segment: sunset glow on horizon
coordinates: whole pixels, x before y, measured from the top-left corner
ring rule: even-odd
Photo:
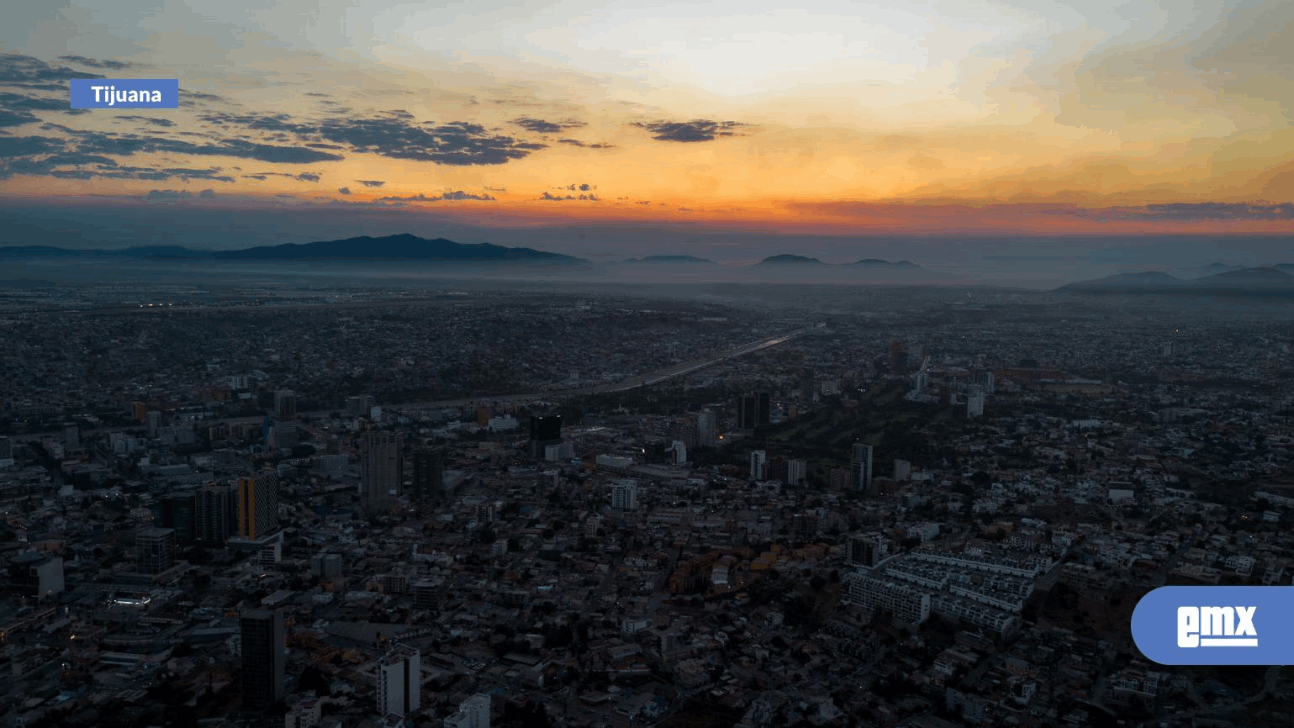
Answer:
[[[1050,2],[806,3],[795,9],[731,2],[642,5],[628,2],[458,3],[430,9],[390,0],[311,3],[176,3],[159,12],[142,0],[108,3],[71,1],[20,9],[1,32],[0,195],[12,202],[118,198],[126,205],[150,198],[216,206],[345,206],[385,208],[488,227],[586,224],[668,224],[737,231],[755,229],[825,234],[1020,234],[1288,233],[1294,216],[1294,138],[1288,99],[1294,98],[1291,3],[1197,3],[1184,10],[1153,2],[1090,2],[1081,10]],[[71,111],[67,107],[67,79],[93,77],[180,79],[180,109]]]

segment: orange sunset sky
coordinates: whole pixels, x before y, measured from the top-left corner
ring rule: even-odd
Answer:
[[[803,2],[797,3],[465,2],[436,5],[385,0],[252,2],[63,1],[7,10],[0,42],[0,196],[6,208],[153,203],[212,208],[281,208],[290,219],[318,208],[388,209],[391,215],[507,229],[552,225],[681,225],[716,231],[768,230],[836,235],[976,233],[1085,234],[1289,232],[1294,218],[1294,32],[1294,2],[1035,2]],[[67,79],[94,77],[179,78],[181,109],[70,111]]]

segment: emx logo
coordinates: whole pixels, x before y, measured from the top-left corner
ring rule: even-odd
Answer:
[[[1294,626],[1270,615],[1294,614],[1294,587],[1170,586],[1153,590],[1140,600],[1132,616],[1132,633],[1136,645],[1147,658],[1164,665],[1286,665],[1294,654]]]
[[[1257,606],[1220,607],[1216,606],[1197,607],[1185,606],[1177,608],[1177,646],[1184,648],[1211,647],[1259,647],[1253,620]]]

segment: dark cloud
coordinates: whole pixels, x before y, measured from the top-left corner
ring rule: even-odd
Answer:
[[[373,188],[378,188],[382,187],[385,183],[385,181],[379,180],[355,180],[360,184],[366,187]]]
[[[573,195],[553,195],[545,190],[538,199],[548,201],[588,200],[589,201],[599,201],[599,198],[594,194],[581,194],[577,196]]]
[[[597,188],[587,183],[576,183],[567,185],[565,189],[569,191],[581,191],[586,192]]]
[[[212,144],[197,144],[169,138],[100,134],[94,137],[82,138],[81,147],[87,151],[123,156],[139,153],[171,153],[195,156],[223,156],[257,160],[270,163],[299,164],[343,160],[340,155],[299,147],[270,145],[234,139]]]
[[[82,72],[63,66],[55,66],[34,57],[16,53],[0,53],[0,85],[21,87],[29,89],[67,92],[67,81],[78,78],[104,78],[104,75]]]
[[[632,125],[652,133],[654,139],[675,142],[700,142],[711,141],[718,137],[738,136],[742,130],[749,128],[753,125],[731,121],[718,122],[709,120],[696,120],[688,122],[636,122]]]
[[[24,111],[11,111],[0,108],[0,128],[5,128],[24,125],[40,121],[36,116]]]
[[[690,212],[694,211],[690,208],[682,207],[677,208],[678,211],[686,212]]]
[[[233,114],[225,112],[210,112],[197,117],[202,121],[220,126],[237,126],[247,129],[270,132],[288,132],[301,136],[309,135],[315,132],[316,126],[292,121],[290,116],[286,114]]]
[[[251,174],[244,175],[244,178],[256,179],[262,181],[271,176],[288,178],[300,181],[313,182],[319,182],[321,178],[321,173],[313,172],[306,172],[297,174],[281,172],[262,171]]]
[[[417,195],[406,197],[391,196],[378,198],[377,202],[428,202],[447,201],[468,200],[493,201],[497,199],[487,194],[476,194],[463,191],[447,191],[441,195],[429,196],[421,193]]]
[[[570,120],[554,122],[528,117],[523,117],[511,120],[511,123],[534,133],[552,134],[586,126],[585,122]]]
[[[149,191],[143,198],[149,201],[164,201],[199,200],[210,200],[215,199],[216,195],[213,189],[205,189],[196,194],[186,190],[174,190],[170,189],[160,190],[155,189]]]
[[[605,149],[614,148],[614,145],[603,143],[587,143],[574,139],[565,138],[557,140],[560,143],[583,148],[598,149]]]
[[[499,165],[528,156],[546,145],[523,142],[508,136],[491,134],[481,125],[462,122],[453,122],[437,126],[430,123],[418,124],[402,118],[335,119],[325,120],[318,129],[323,140],[349,145],[354,152],[375,154],[391,158],[433,162],[438,164],[456,166]]]
[[[329,94],[318,92],[306,92],[305,95],[311,97],[330,98]]]
[[[1141,207],[1082,208],[1070,207],[1047,209],[1046,214],[1061,214],[1095,219],[1103,221],[1145,220],[1186,222],[1231,220],[1242,221],[1283,221],[1294,220],[1294,203],[1270,203],[1261,201],[1254,203],[1229,203],[1219,202],[1151,204]]]
[[[67,98],[38,97],[10,92],[0,92],[0,107],[11,110],[16,109],[27,111],[65,111],[69,109],[69,102]]]
[[[0,139],[0,160],[34,156],[56,152],[61,148],[60,143],[53,139],[42,137],[29,136],[25,137],[18,137],[3,135]]]
[[[650,205],[652,201],[638,201],[634,204],[645,205]]]
[[[226,105],[239,106],[236,103],[226,99],[220,95],[196,91],[187,90],[181,87],[180,91],[179,106],[189,108],[218,103]]]
[[[168,118],[164,117],[143,116],[135,115],[124,115],[116,117],[117,121],[125,120],[135,121],[160,127],[168,128],[176,126],[175,122]]]
[[[167,176],[167,178],[178,178],[186,181],[190,179],[201,179],[214,180],[226,182],[234,182],[234,177],[225,174],[221,174],[223,168],[217,167],[212,167],[204,169],[184,168],[164,168],[156,171]],[[114,165],[103,165],[106,166],[116,166]]]
[[[127,62],[112,60],[99,60],[79,55],[63,55],[58,58],[64,61],[82,66],[96,68],[117,70],[130,68],[135,65]]]
[[[347,187],[342,187],[338,189],[339,193],[343,195],[351,195],[351,190]]]
[[[489,132],[481,125],[462,122],[452,122],[438,125],[432,122],[416,122],[412,114],[404,110],[389,110],[367,118],[357,118],[333,116],[318,122],[297,121],[285,114],[234,114],[226,112],[214,112],[203,115],[201,120],[223,127],[235,127],[270,134],[289,134],[306,143],[331,143],[341,145],[353,152],[374,154],[396,159],[408,159],[456,166],[497,165],[525,157],[547,145],[523,141],[509,136]],[[287,137],[278,137],[278,141],[286,141]]]
[[[18,174],[83,179],[95,177],[164,180],[174,178],[185,179],[195,177],[223,181],[233,181],[231,176],[219,174],[220,168],[198,169],[174,169],[124,168],[110,158],[152,153],[169,153],[193,156],[231,156],[275,163],[307,163],[342,159],[342,156],[296,147],[284,147],[234,140],[213,144],[196,144],[172,138],[68,129],[63,128],[68,138],[0,136],[0,159],[6,160],[0,167],[0,178],[8,178]],[[309,172],[295,177],[309,181]]]

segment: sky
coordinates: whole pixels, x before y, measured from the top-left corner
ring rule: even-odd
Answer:
[[[1211,235],[1202,256],[1294,261],[1288,242],[1251,242],[1294,229],[1294,2],[1089,1],[1083,2],[936,0],[929,2],[538,2],[483,0],[429,4],[390,0],[117,0],[54,0],[7,8],[0,30],[0,221],[7,231],[0,243],[36,243],[40,233],[79,228],[82,242],[189,242],[215,247],[405,230],[433,237],[443,229],[503,243],[542,240],[552,249],[591,256],[684,251],[690,235],[724,243],[708,251],[737,261],[773,250],[854,259],[870,239],[919,262],[949,257],[952,237],[1013,240],[978,251],[981,256],[1028,255],[1025,240],[1071,237],[1083,252],[1144,237]],[[181,108],[164,110],[71,110],[66,81],[92,77],[180,79]],[[774,236],[770,246],[741,248],[740,234]],[[796,250],[774,250],[779,240],[796,240]]]

